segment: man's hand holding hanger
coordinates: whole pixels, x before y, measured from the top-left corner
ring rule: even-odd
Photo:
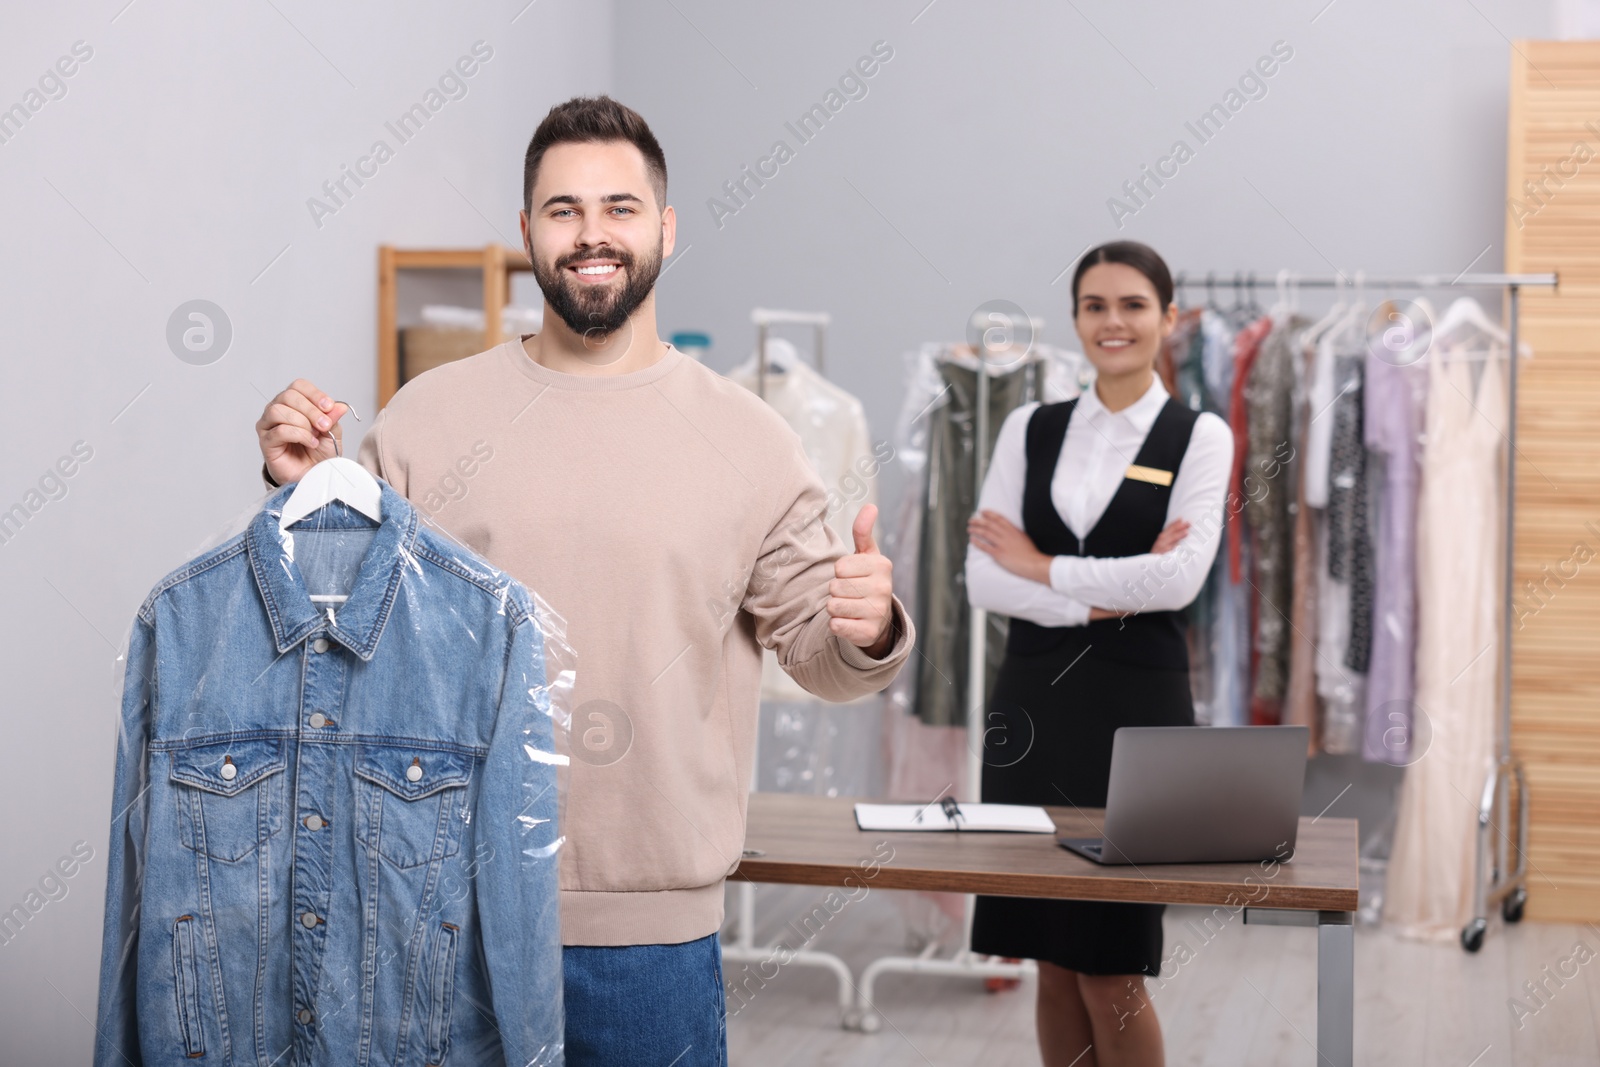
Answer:
[[[332,398],[305,379],[297,379],[268,403],[256,425],[259,444],[270,479],[280,485],[299,481],[308,470],[317,463],[340,454],[343,435],[338,423],[349,407]]]

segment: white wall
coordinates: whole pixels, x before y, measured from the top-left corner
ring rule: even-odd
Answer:
[[[555,101],[611,87],[612,5],[585,0],[451,4],[319,4],[296,0],[227,5],[115,0],[91,6],[11,5],[0,40],[0,109],[15,103],[78,40],[93,53],[49,100],[0,146],[0,201],[5,204],[0,256],[0,393],[5,399],[0,511],[23,501],[47,469],[81,440],[93,454],[0,550],[0,643],[5,737],[0,760],[0,913],[20,903],[76,841],[86,841],[95,855],[0,951],[0,1060],[16,1065],[85,1064],[92,1042],[118,680],[112,663],[138,605],[155,581],[261,493],[253,424],[267,398],[296,375],[307,375],[372,417],[375,392],[376,245],[473,245],[516,238],[522,155],[535,123]],[[169,314],[195,297],[219,304],[232,324],[232,344],[220,360],[204,366],[180,362],[165,340]],[[384,130],[481,39],[493,53],[406,145]],[[383,137],[395,155],[318,228],[305,202]]]
[[[1322,0],[1141,3],[912,0],[867,4],[836,0],[756,9],[733,0],[619,0],[616,93],[648,117],[668,152],[682,261],[662,280],[661,316],[666,329],[705,327],[717,341],[711,364],[729,368],[754,347],[748,312],[755,305],[829,310],[836,316],[828,373],[865,400],[875,435],[891,434],[901,392],[901,353],[924,341],[960,339],[967,315],[984,300],[1006,297],[1046,321],[1044,340],[1073,345],[1066,268],[1089,244],[1124,236],[1152,243],[1176,270],[1443,271],[1499,269],[1502,233],[1509,39],[1549,34],[1549,9],[1507,0]],[[880,39],[894,49],[893,58],[806,145],[785,129]],[[1203,145],[1186,129],[1280,39],[1294,51],[1216,137]],[[1106,204],[1181,137],[1196,154],[1119,230]],[[707,203],[779,140],[788,140],[796,155],[719,228]]]

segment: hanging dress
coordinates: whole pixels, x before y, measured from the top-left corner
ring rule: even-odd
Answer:
[[[1472,360],[1441,344],[1430,346],[1425,441],[1418,503],[1416,576],[1418,605],[1415,700],[1410,759],[1400,793],[1394,843],[1388,869],[1384,922],[1403,935],[1436,940],[1454,939],[1472,916],[1478,802],[1493,761],[1501,660],[1504,503],[1504,432],[1507,416],[1505,353],[1497,349],[1485,360],[1475,388]]]

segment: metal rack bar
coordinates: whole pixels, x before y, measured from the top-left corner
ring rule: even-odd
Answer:
[[[1557,287],[1559,277],[1555,272],[1544,273],[1504,274],[1498,273],[1424,274],[1400,276],[1301,275],[1286,271],[1284,279],[1297,288],[1354,288],[1358,283],[1370,288],[1480,288]],[[1236,273],[1233,277],[1219,278],[1214,271],[1199,277],[1180,271],[1174,278],[1174,286],[1184,288],[1253,288],[1277,283],[1277,273],[1267,277],[1251,272],[1246,276]]]

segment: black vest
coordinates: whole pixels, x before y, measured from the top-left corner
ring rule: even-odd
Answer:
[[[1186,452],[1198,413],[1169,398],[1153,423],[1133,463],[1146,477],[1125,476],[1097,523],[1081,542],[1063,521],[1051,497],[1051,487],[1076,400],[1042,405],[1031,415],[1026,432],[1026,470],[1022,511],[1024,529],[1041,553],[1106,558],[1148,554],[1166,522],[1171,487]],[[1091,622],[1085,627],[1047,627],[1022,619],[1011,618],[1006,648],[1009,654],[1033,655],[1054,649],[1073,634],[1082,634],[1086,655],[1150,667],[1188,669],[1184,616],[1181,611],[1153,611]],[[1142,583],[1153,589],[1162,579],[1153,571]]]

